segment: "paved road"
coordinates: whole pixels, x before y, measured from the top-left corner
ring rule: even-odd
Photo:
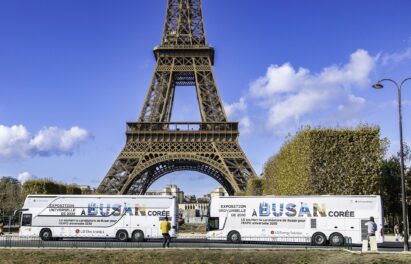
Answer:
[[[113,240],[72,240],[50,241],[42,241],[37,238],[24,238],[12,236],[6,240],[4,237],[0,238],[0,247],[11,247],[58,248],[62,247],[67,248],[161,248],[163,242],[159,239],[146,241],[141,243],[137,242],[120,242]],[[312,246],[306,243],[283,243],[261,242],[254,242],[230,243],[226,241],[212,241],[204,239],[180,238],[172,240],[171,246],[177,248],[282,248],[286,249],[290,248],[303,249],[308,248],[327,249],[331,247],[318,247]],[[403,251],[403,244],[400,242],[384,242],[383,244],[379,244],[379,251],[395,252],[396,251]],[[361,251],[361,245],[357,244],[354,244],[352,249],[355,251]]]
[[[403,242],[397,242],[390,241],[379,244],[378,245],[378,250],[382,252],[402,252],[403,250]],[[358,244],[353,244],[352,249],[352,250],[357,251],[361,251],[362,249],[362,245]]]

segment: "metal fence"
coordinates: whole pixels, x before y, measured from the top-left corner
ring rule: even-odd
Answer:
[[[180,238],[173,238],[170,245],[174,248],[285,248],[299,248],[303,249],[314,248],[341,248],[352,249],[352,241],[350,237],[345,237],[343,245],[339,247],[321,246],[311,245],[311,238],[307,237],[286,237],[267,240],[267,238],[257,237],[242,237],[242,241],[235,243],[219,240],[208,240],[202,237]],[[114,239],[102,239],[84,238],[80,239],[74,238],[55,239],[48,241],[44,241],[37,237],[22,237],[14,235],[5,235],[0,237],[0,248],[87,248],[162,248],[162,239],[153,239],[143,242],[120,242]]]

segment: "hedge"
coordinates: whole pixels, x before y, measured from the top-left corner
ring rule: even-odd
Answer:
[[[80,188],[76,185],[70,184],[71,185],[61,184],[53,181],[49,179],[37,179],[33,180],[30,180],[26,181],[23,185],[23,189],[26,195],[27,194],[80,194],[82,193]]]
[[[268,160],[264,169],[264,194],[287,195],[301,195],[324,194],[343,195],[366,194],[375,194],[379,193],[381,162],[379,127],[361,126],[355,129],[341,129],[307,128],[299,132],[296,136],[285,143],[278,154]]]

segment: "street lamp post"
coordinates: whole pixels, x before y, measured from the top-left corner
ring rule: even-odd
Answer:
[[[396,86],[397,90],[398,100],[399,122],[400,140],[400,161],[401,178],[402,200],[403,225],[404,227],[404,251],[409,251],[408,236],[408,228],[409,230],[408,221],[408,217],[407,208],[405,178],[404,159],[403,140],[402,117],[402,107],[401,90],[403,85],[406,81],[411,80],[411,77],[403,80],[400,85],[395,81],[391,79],[383,79],[379,81],[371,87],[376,89],[380,89],[384,87],[380,82],[388,81],[392,83]]]

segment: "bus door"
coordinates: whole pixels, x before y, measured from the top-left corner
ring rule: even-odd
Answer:
[[[150,221],[151,235],[151,237],[155,238],[156,237],[161,237],[160,222],[164,219],[161,217],[152,217],[152,221]]]
[[[361,230],[360,225],[361,227],[360,219],[351,218],[347,218],[345,224],[347,232],[343,235],[345,236],[352,237],[350,238],[354,241],[360,240],[361,236]]]

